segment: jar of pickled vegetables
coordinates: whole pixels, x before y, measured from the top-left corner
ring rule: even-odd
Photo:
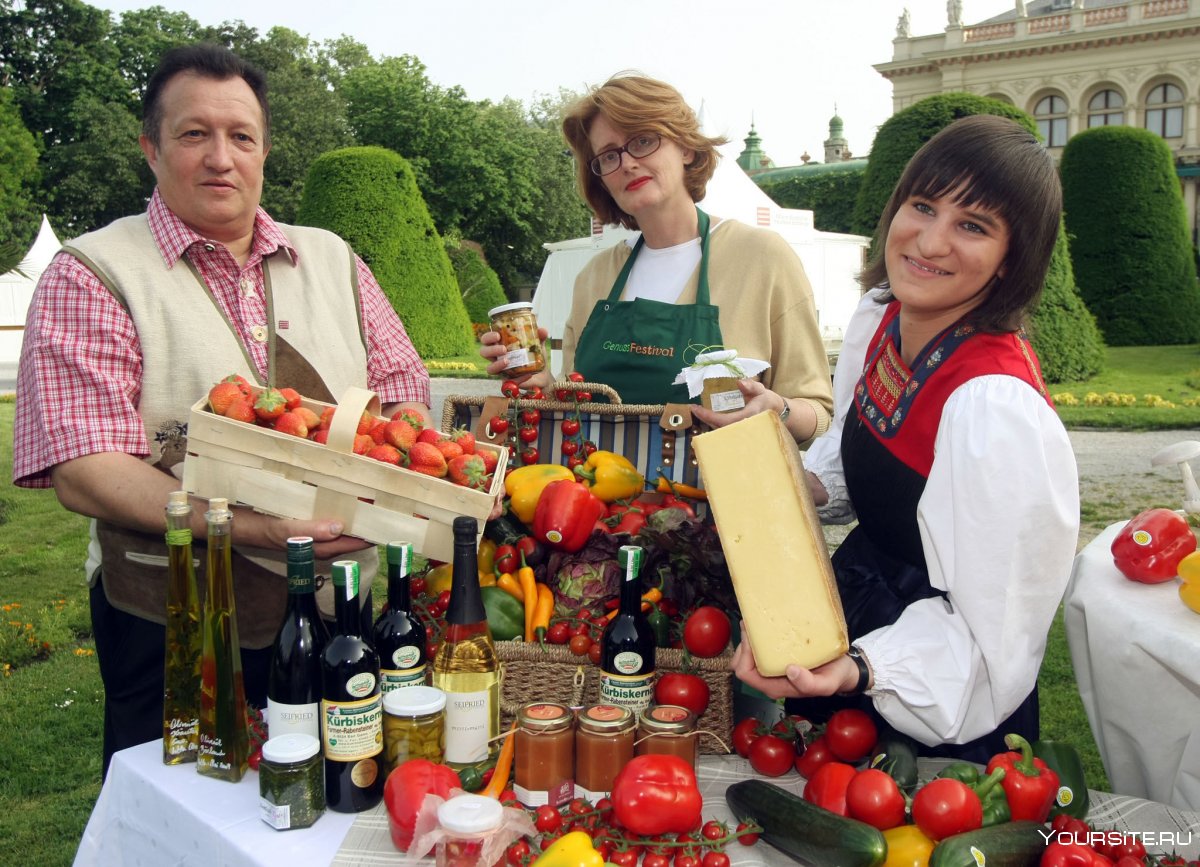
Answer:
[[[442,763],[444,755],[444,711],[446,703],[445,693],[439,688],[427,686],[411,686],[389,692],[384,695],[384,715],[383,724],[385,772],[388,773],[398,765],[412,758],[424,758],[436,763]]]
[[[500,342],[506,350],[504,357],[505,364],[504,373],[508,375],[520,375],[536,373],[545,368],[545,357],[536,319],[530,302],[516,302],[495,307],[488,312],[492,329],[500,335]]]

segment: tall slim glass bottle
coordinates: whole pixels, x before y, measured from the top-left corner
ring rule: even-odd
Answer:
[[[201,664],[203,649],[202,615],[193,558],[191,521],[193,509],[186,491],[173,491],[169,496],[166,509],[168,569],[164,675],[163,763],[171,765],[195,761],[198,753],[201,682]]]
[[[647,617],[641,612],[641,584],[639,578],[643,550],[637,546],[622,546],[618,553],[618,561],[624,573],[621,585],[619,614],[606,625],[601,640],[600,702],[627,707],[637,715],[650,704],[653,698],[655,663],[655,636]]]
[[[375,806],[382,798],[384,781],[382,724],[383,714],[378,657],[360,635],[362,622],[359,607],[359,564],[351,559],[332,563],[337,631],[327,644],[322,657],[322,678],[323,686],[321,706],[322,738],[324,754],[326,803],[330,809],[341,812],[358,812]]]
[[[315,570],[312,538],[305,536],[288,538],[288,602],[284,617],[274,642],[269,672],[267,712],[268,734],[271,738],[286,734],[301,733],[320,739],[320,702],[322,695],[322,677],[321,658],[328,636],[324,622],[319,613],[315,597]]]
[[[212,498],[206,513],[207,531],[207,591],[204,610],[201,705],[199,729],[200,739],[197,769],[201,774],[233,782],[240,781],[248,766],[249,736],[239,642],[237,630],[231,555],[232,515],[225,498]]]
[[[409,575],[413,556],[413,545],[408,542],[392,542],[387,544],[387,607],[375,622],[373,631],[374,647],[380,658],[381,688],[384,693],[408,686],[424,685],[426,678],[426,634],[424,626],[412,612]]]
[[[477,562],[477,521],[470,517],[457,517],[453,521],[454,549],[452,580],[445,635],[436,652],[433,667],[433,685],[446,692],[445,725],[445,762],[456,769],[486,759],[499,732],[500,720],[499,666],[480,591]]]

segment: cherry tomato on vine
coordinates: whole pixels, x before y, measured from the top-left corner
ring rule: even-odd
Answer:
[[[588,440],[583,443],[583,453],[589,457],[597,451],[599,447],[593,442]]]
[[[590,392],[586,391],[576,391],[576,397],[577,401],[582,402],[589,402],[592,400],[592,396]]]
[[[568,374],[568,379],[573,382],[581,382],[585,381],[584,375],[576,371],[573,371]]]
[[[262,757],[262,748],[260,746],[254,748],[247,757],[247,765],[253,770],[258,770]]]
[[[448,609],[450,597],[450,590],[443,590],[438,594],[436,603],[443,612]]]
[[[578,419],[572,418],[567,418],[562,421],[560,426],[563,434],[566,436],[574,436],[579,433],[580,427],[580,423]]]
[[[701,829],[701,836],[709,840],[716,840],[725,837],[729,831],[721,822],[714,820],[710,820],[705,822]]]
[[[539,386],[536,385],[525,390],[525,395],[527,399],[536,400],[540,400],[544,398],[543,389]]]
[[[579,443],[574,440],[564,440],[561,444],[560,450],[563,455],[568,457],[576,455],[579,449]]]
[[[501,386],[501,392],[505,397],[514,398],[518,397],[520,393],[520,386],[515,380],[506,380]]]
[[[601,643],[597,641],[592,644],[588,651],[589,660],[594,664],[599,665],[602,657],[602,647]]]
[[[531,851],[528,841],[525,839],[520,839],[510,845],[506,851],[506,862],[513,867],[522,867],[529,862]]]
[[[642,867],[670,867],[670,858],[665,854],[653,852],[643,855],[642,863]]]
[[[790,742],[771,734],[767,734],[759,737],[751,744],[748,756],[751,765],[755,771],[766,776],[781,776],[793,767],[795,752],[794,748]]]
[[[570,626],[564,621],[560,621],[550,625],[547,631],[546,638],[549,643],[557,645],[566,644],[570,639]]]
[[[688,854],[686,850],[681,850],[674,856],[673,863],[673,867],[700,867],[699,859],[694,855]]]
[[[752,826],[746,822],[740,822],[736,828],[737,840],[740,844],[748,846],[753,845],[759,841],[759,832],[747,831]]]
[[[588,653],[593,644],[591,637],[585,634],[581,635],[576,635],[571,638],[568,645],[570,650],[574,655],[581,656]]]
[[[523,464],[529,465],[537,463],[540,457],[538,449],[533,447],[529,447],[521,451],[520,455]]]
[[[619,867],[637,867],[638,861],[638,854],[634,849],[613,850],[609,856],[609,861]]]
[[[538,430],[535,426],[527,425],[523,425],[518,432],[518,436],[521,441],[528,444],[535,442],[538,438]]]
[[[509,429],[509,420],[504,416],[497,415],[493,417],[489,423],[489,426],[492,432],[498,434],[503,434]]]
[[[877,731],[874,722],[866,712],[855,708],[844,708],[833,713],[826,724],[825,735],[830,750],[836,758],[846,762],[855,762],[865,757],[870,751],[877,739]]]
[[[730,867],[730,859],[726,852],[711,850],[704,853],[701,860],[701,867]]]
[[[541,421],[541,415],[539,410],[535,409],[527,409],[522,411],[521,418],[523,424],[536,426]]]
[[[586,463],[585,459],[576,454],[569,457],[566,465],[568,469],[573,469],[578,466],[582,466]]]
[[[552,833],[560,828],[563,823],[563,819],[557,808],[547,805],[542,805],[535,810],[534,823],[537,831],[544,834]]]
[[[418,597],[424,594],[427,588],[427,582],[425,578],[421,577],[411,579],[410,584],[410,591],[412,595]]]
[[[750,748],[753,743],[760,735],[758,730],[760,723],[757,719],[749,717],[737,723],[733,729],[732,738],[734,749],[741,757],[748,757]]]

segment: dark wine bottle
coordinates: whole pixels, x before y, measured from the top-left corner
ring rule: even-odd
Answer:
[[[641,610],[641,584],[639,577],[642,559],[642,549],[637,546],[622,546],[618,553],[618,561],[623,571],[619,612],[606,626],[601,639],[600,702],[627,707],[637,715],[650,704],[653,699],[656,643],[653,628]]]
[[[274,642],[270,666],[267,693],[267,720],[269,737],[301,733],[320,739],[320,702],[322,695],[322,653],[328,640],[328,634],[315,600],[315,573],[313,539],[307,536],[288,538],[288,601],[284,617]]]
[[[326,803],[330,809],[341,812],[359,812],[375,806],[382,799],[383,783],[382,695],[380,691],[378,657],[361,636],[361,619],[359,607],[359,564],[352,559],[332,563],[337,631],[328,642],[322,656],[322,682],[321,719],[324,756]]]
[[[426,680],[427,645],[425,628],[411,610],[410,573],[414,548],[410,542],[392,542],[387,544],[387,606],[375,622],[373,629],[374,646],[380,660],[382,693],[410,686],[424,685]]]

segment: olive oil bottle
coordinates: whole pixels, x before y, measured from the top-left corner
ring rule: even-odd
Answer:
[[[193,557],[191,521],[193,509],[186,491],[174,491],[169,496],[166,512],[168,563],[165,640],[163,728],[163,763],[173,765],[196,761],[198,751],[201,684],[201,664],[203,648],[202,616]]]
[[[641,584],[639,578],[643,550],[637,546],[622,546],[618,553],[618,562],[623,570],[619,612],[606,626],[601,639],[600,702],[628,707],[636,716],[653,701],[656,643],[653,629],[641,608]]]
[[[382,693],[409,686],[424,685],[426,678],[426,665],[427,657],[425,628],[411,610],[410,574],[414,547],[408,542],[391,542],[386,547],[387,571],[387,607],[376,620],[373,631],[374,647],[380,659]]]
[[[305,536],[287,539],[288,581],[288,601],[286,611],[273,645],[267,688],[267,713],[268,735],[272,738],[287,734],[306,734],[320,740],[320,702],[322,695],[322,676],[321,657],[329,636],[316,604],[313,538]]]
[[[361,636],[362,622],[359,607],[359,564],[351,559],[332,563],[337,631],[327,644],[322,657],[322,682],[321,719],[324,756],[326,801],[329,808],[339,812],[359,812],[373,807],[382,799],[384,779],[383,769],[382,702],[378,656]]]
[[[499,663],[486,617],[479,584],[477,560],[477,521],[470,517],[457,517],[453,521],[454,544],[453,572],[445,634],[436,652],[433,667],[433,685],[446,693],[445,724],[445,763],[458,769],[486,759],[499,732],[500,714]]]
[[[202,678],[197,769],[201,774],[232,782],[239,782],[248,767],[249,735],[233,587],[232,562],[232,513],[225,498],[210,499],[206,517],[208,537],[207,590],[204,608]]]

